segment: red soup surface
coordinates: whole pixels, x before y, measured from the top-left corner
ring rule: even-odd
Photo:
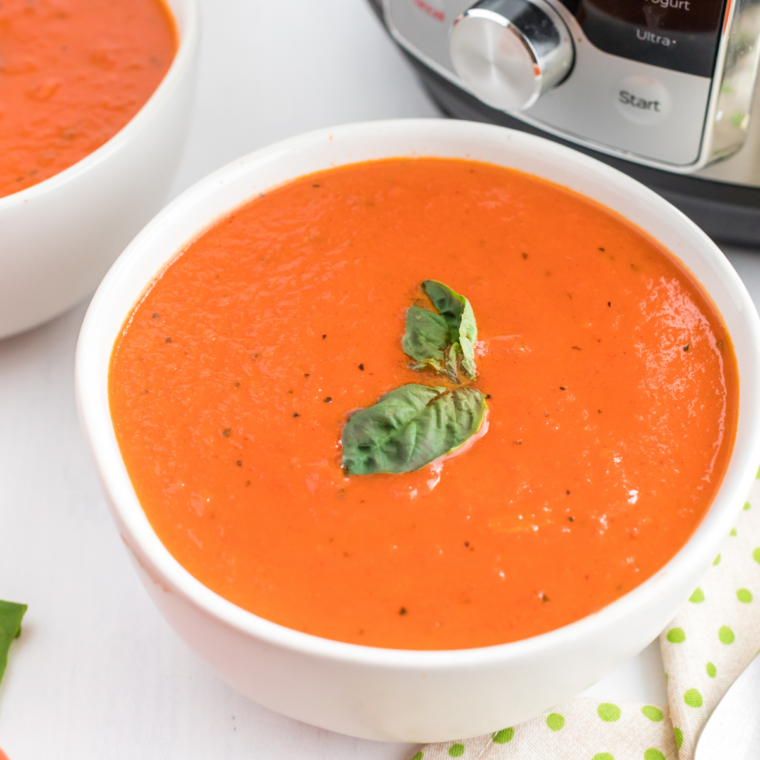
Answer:
[[[737,421],[738,375],[732,345],[719,314],[688,272],[659,245],[619,216],[566,189],[512,170],[464,160],[398,159],[345,166],[295,180],[239,208],[193,241],[159,276],[129,317],[113,351],[109,380],[110,408],[120,448],[137,495],[157,535],[177,560],[202,583],[242,608],[293,629],[341,641],[404,649],[457,649],[499,644],[547,632],[593,613],[642,583],[681,549],[708,509],[728,463]],[[412,370],[401,347],[406,307],[426,301],[420,288],[425,279],[437,279],[470,299],[479,330],[475,387],[488,396],[488,430],[463,453],[409,473],[346,476],[341,468],[340,436],[348,415],[405,383],[440,384],[439,375]]]
[[[0,0],[0,198],[37,184],[74,164],[109,140],[137,113],[157,87],[171,64],[178,43],[173,18],[160,0]]]

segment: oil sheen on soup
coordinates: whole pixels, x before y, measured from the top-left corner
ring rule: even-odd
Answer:
[[[0,198],[42,182],[79,161],[113,137],[143,106],[167,72],[177,48],[175,22],[161,0],[1,0],[0,5]]]
[[[518,172],[483,163],[443,159],[396,159],[345,166],[298,179],[244,205],[199,236],[160,274],[128,319],[114,348],[109,378],[110,409],[123,459],[147,517],[166,548],[197,580],[238,606],[293,629],[344,642],[403,649],[460,649],[510,642],[555,629],[601,609],[651,576],[683,546],[711,504],[732,450],[738,407],[738,376],[732,345],[719,315],[688,272],[657,243],[620,217],[571,191]],[[341,444],[347,422],[391,392],[410,384],[462,390],[485,401],[485,421],[462,448],[411,472],[348,473]],[[436,280],[467,299],[477,324],[474,379],[459,376],[457,385],[431,363],[412,362],[402,346],[408,307],[436,311],[422,283]]]

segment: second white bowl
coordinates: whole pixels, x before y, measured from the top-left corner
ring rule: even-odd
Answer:
[[[0,199],[0,338],[26,330],[60,314],[93,291],[124,247],[163,205],[181,155],[190,120],[198,44],[199,22],[196,0],[166,0],[177,25],[179,44],[174,60],[158,88],[131,121],[101,147],[67,169],[30,188]]]

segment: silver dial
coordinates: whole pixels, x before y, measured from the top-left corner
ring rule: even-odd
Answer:
[[[544,0],[481,0],[457,18],[452,27],[450,37],[450,52],[456,72],[473,94],[487,104],[502,110],[524,110],[534,104],[543,93],[562,82],[569,74],[574,62],[574,49],[570,33],[558,13]]]

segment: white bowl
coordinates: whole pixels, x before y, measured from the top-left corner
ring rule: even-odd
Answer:
[[[26,330],[61,313],[93,291],[123,248],[162,206],[180,158],[190,119],[195,77],[195,62],[198,45],[199,23],[196,0],[167,0],[177,26],[180,41],[174,60],[158,88],[128,124],[102,146],[72,166],[42,182],[0,200],[0,338]]]
[[[756,310],[736,273],[712,241],[681,213],[633,179],[581,154],[539,138],[493,126],[459,121],[409,120],[341,126],[288,140],[242,158],[199,182],[159,214],[130,245],[110,271],[94,297],[81,332],[76,363],[76,389],[81,419],[115,520],[140,577],[154,602],[176,632],[235,689],[277,712],[342,733],[378,740],[426,742],[450,740],[494,731],[525,720],[575,695],[638,653],[658,635],[695,588],[741,509],[760,461],[760,326]],[[406,651],[365,647],[328,640],[291,630],[256,616],[223,599],[190,575],[170,554],[153,531],[137,499],[119,452],[108,407],[107,378],[111,351],[125,319],[148,284],[186,243],[221,215],[268,188],[304,174],[342,164],[388,157],[414,155],[470,158],[516,168],[569,187],[614,209],[657,238],[691,270],[719,308],[733,340],[739,367],[741,403],[736,441],[726,476],[707,515],[683,549],[653,577],[601,611],[565,627],[526,640],[484,648],[450,651]]]

